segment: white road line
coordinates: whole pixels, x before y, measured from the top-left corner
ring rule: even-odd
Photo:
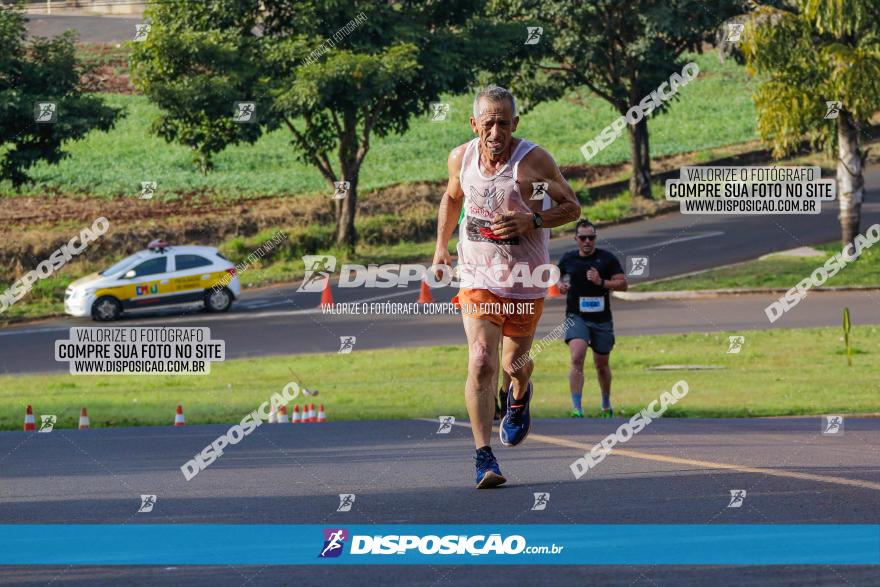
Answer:
[[[666,246],[673,244],[706,238],[710,238],[726,234],[722,231],[713,231],[705,233],[691,236],[672,239],[652,244],[634,248],[627,250],[630,252]]]
[[[5,330],[0,331],[0,336],[8,336],[24,334],[30,334],[46,332],[68,331],[71,326],[65,326],[63,327],[53,327],[37,328],[27,329]]]

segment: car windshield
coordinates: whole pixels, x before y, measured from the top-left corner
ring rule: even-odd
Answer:
[[[142,258],[142,255],[136,254],[123,259],[110,267],[100,272],[99,275],[106,276],[114,276],[124,271]]]

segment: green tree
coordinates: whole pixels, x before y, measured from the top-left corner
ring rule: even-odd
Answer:
[[[830,155],[837,151],[837,180],[842,242],[849,243],[859,233],[864,187],[863,171],[866,155],[860,148],[860,132],[869,128],[870,117],[880,108],[880,2],[876,0],[796,0],[780,8],[760,7],[751,15],[743,35],[743,50],[749,70],[760,79],[754,98],[758,112],[758,129],[762,138],[772,144],[774,155],[778,157],[794,152],[806,137],[816,148],[824,148]],[[829,101],[840,102],[837,118],[826,118]]]
[[[336,182],[346,181],[350,185],[344,198],[335,200],[337,243],[353,249],[356,239],[354,226],[359,176],[373,136],[407,132],[412,115],[428,115],[429,104],[443,92],[461,92],[473,81],[478,66],[499,56],[504,44],[478,51],[486,22],[479,18],[485,1],[422,2],[418,0],[384,2],[328,0],[314,1],[207,0],[203,2],[155,3],[146,12],[153,25],[147,40],[136,45],[132,61],[134,83],[164,110],[154,127],[162,137],[191,147],[202,170],[209,170],[211,155],[234,143],[255,141],[263,133],[282,128],[290,132],[292,149],[299,159],[316,167],[328,183],[328,196]],[[255,102],[258,124],[236,124],[232,118],[233,101]]]
[[[523,98],[524,110],[540,102],[558,99],[573,90],[585,87],[610,104],[623,116],[674,74],[681,72],[685,63],[680,57],[686,51],[700,51],[704,43],[712,39],[719,24],[742,11],[742,0],[635,0],[631,2],[616,0],[594,0],[587,2],[572,2],[568,0],[494,0],[490,12],[501,18],[514,17],[545,29],[530,58],[520,63],[510,63],[504,72],[517,94]],[[651,184],[648,120],[645,116],[637,124],[626,124],[630,141],[633,172],[629,187],[632,195],[651,199]],[[670,101],[653,110],[659,114],[668,111]]]
[[[108,106],[97,97],[83,93],[80,81],[84,68],[76,59],[74,46],[75,34],[69,32],[50,40],[42,39],[26,40],[25,17],[20,10],[20,5],[0,7],[0,180],[10,180],[15,188],[28,181],[27,170],[40,160],[54,165],[67,155],[62,149],[63,142],[82,138],[92,130],[109,130],[121,114],[120,110]],[[55,104],[41,109],[49,122],[37,122],[37,102]]]

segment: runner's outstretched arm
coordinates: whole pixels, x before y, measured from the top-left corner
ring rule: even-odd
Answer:
[[[461,145],[450,152],[448,159],[449,180],[447,188],[442,197],[438,212],[437,237],[433,265],[446,265],[451,267],[452,262],[448,247],[450,238],[455,230],[462,207],[464,198],[464,194],[460,184],[459,177],[464,151],[467,145]]]
[[[615,274],[609,279],[605,280],[604,287],[609,290],[620,291],[628,291],[628,283],[625,274]]]

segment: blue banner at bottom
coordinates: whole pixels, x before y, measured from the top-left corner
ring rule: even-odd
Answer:
[[[156,524],[120,525],[0,525],[0,565],[227,565],[379,564],[674,565],[880,565],[880,525],[438,525],[178,525]]]

